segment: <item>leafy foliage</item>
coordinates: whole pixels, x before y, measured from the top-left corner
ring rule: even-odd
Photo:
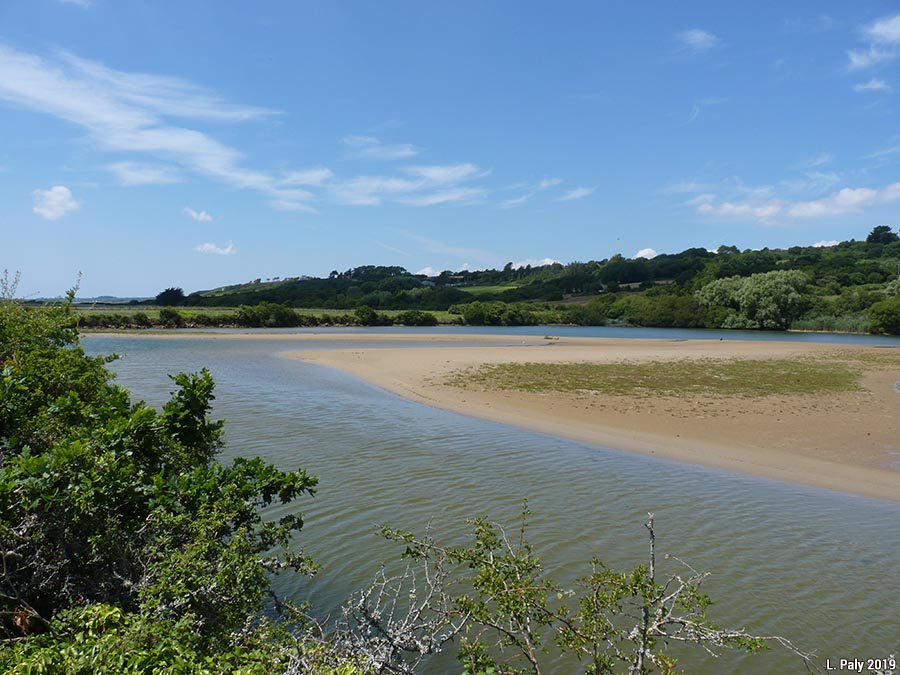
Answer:
[[[889,226],[884,225],[880,225],[873,228],[866,240],[867,243],[873,243],[888,244],[900,240],[900,236],[893,232]]]
[[[688,642],[716,655],[723,649],[758,651],[775,642],[808,661],[791,643],[777,636],[759,637],[738,629],[724,629],[713,623],[707,611],[713,602],[699,589],[707,576],[674,558],[665,577],[658,570],[653,513],[646,524],[649,534],[649,562],[626,573],[612,571],[595,559],[579,590],[562,589],[546,576],[542,562],[525,536],[529,512],[525,504],[515,536],[509,536],[502,526],[480,518],[472,520],[473,534],[471,546],[439,546],[430,536],[418,537],[412,533],[385,528],[381,534],[406,546],[405,556],[421,563],[427,584],[417,586],[413,576],[409,588],[397,588],[396,593],[418,598],[428,590],[438,589],[430,620],[411,626],[384,620],[383,593],[364,594],[356,605],[355,622],[345,623],[336,640],[364,646],[359,635],[378,634],[383,672],[412,673],[408,654],[418,654],[423,644],[430,649],[461,636],[458,657],[465,675],[540,675],[546,666],[567,655],[577,657],[590,675],[676,673],[676,660],[669,652],[670,645]]]
[[[155,304],[163,306],[172,306],[181,304],[184,302],[185,296],[183,289],[176,287],[170,287],[159,293],[154,300]]]
[[[772,271],[744,277],[733,276],[711,282],[695,293],[699,304],[709,307],[719,306],[731,310],[724,319],[721,327],[785,330],[793,320],[800,317],[810,303],[806,294],[807,278],[799,271]]]
[[[270,573],[285,569],[312,571],[311,561],[292,550],[291,541],[304,523],[297,512],[271,522],[261,520],[259,508],[275,503],[288,504],[314,491],[317,480],[301,470],[281,471],[259,459],[235,459],[227,466],[215,460],[221,445],[222,423],[209,420],[214,385],[209,371],[173,377],[176,390],[160,412],[130,400],[126,391],[110,382],[106,358],[86,356],[79,344],[69,304],[29,309],[7,297],[0,300],[0,553],[3,562],[0,595],[0,638],[29,638],[53,626],[57,616],[87,618],[76,610],[103,602],[128,614],[122,625],[126,629],[145,621],[186,625],[201,651],[228,649],[240,629],[262,609],[267,596]]]
[[[873,332],[894,335],[900,335],[900,298],[895,297],[883,300],[876,303],[869,309],[871,329]]]

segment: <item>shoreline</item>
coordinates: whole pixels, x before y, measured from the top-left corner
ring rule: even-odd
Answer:
[[[367,347],[285,352],[286,356],[338,369],[409,400],[470,416],[592,445],[881,499],[900,502],[900,399],[897,388],[900,366],[864,369],[860,391],[831,395],[778,395],[761,398],[613,396],[587,392],[545,393],[453,387],[445,381],[452,372],[481,365],[526,362],[550,363],[675,361],[683,359],[755,359],[840,356],[858,357],[884,351],[872,346],[760,341],[664,340],[625,338],[540,338],[535,336],[369,335],[378,342],[401,343],[394,348]],[[316,339],[361,340],[359,335],[319,335],[296,336],[302,340]],[[402,346],[404,342],[474,342],[482,345]]]

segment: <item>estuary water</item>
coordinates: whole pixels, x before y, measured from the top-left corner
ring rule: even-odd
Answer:
[[[370,331],[356,331],[359,341],[333,341],[320,329],[322,340],[302,343],[273,339],[225,340],[199,337],[89,336],[83,339],[88,352],[122,354],[110,367],[133,395],[159,407],[173,387],[167,375],[209,367],[217,383],[214,416],[227,419],[224,457],[259,455],[285,469],[303,467],[321,480],[316,496],[299,504],[307,521],[298,543],[323,566],[314,579],[288,575],[275,580],[279,592],[310,604],[321,615],[335,615],[346,597],[371,582],[383,561],[395,567],[402,549],[375,535],[378,525],[388,525],[421,533],[429,526],[437,540],[460,543],[467,533],[466,519],[482,515],[513,528],[524,497],[532,511],[529,535],[553,580],[568,588],[590,571],[589,562],[595,555],[614,568],[626,570],[646,561],[646,513],[655,512],[658,554],[669,553],[712,575],[703,586],[715,601],[709,613],[722,625],[747,628],[752,633],[781,635],[825,660],[878,658],[900,653],[900,504],[660,460],[572,442],[449,413],[399,398],[344,373],[281,356],[287,350],[364,346],[393,347],[365,340]],[[805,673],[800,660],[778,648],[759,655],[726,654],[716,660],[697,648],[684,651],[678,663],[687,673]],[[615,329],[617,336],[691,338],[693,334]],[[450,655],[433,663],[426,673],[455,673]],[[552,327],[528,334],[590,334],[594,331]],[[560,663],[556,674],[577,672],[577,664]],[[680,570],[673,561],[661,561],[662,572]],[[525,330],[506,329],[512,345]],[[823,339],[805,333],[788,339]],[[887,339],[879,344],[900,346],[898,339]],[[720,339],[707,331],[699,337]]]

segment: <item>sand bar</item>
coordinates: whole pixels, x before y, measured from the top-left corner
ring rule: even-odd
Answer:
[[[466,368],[513,362],[565,362],[586,363],[660,361],[703,358],[724,359],[766,359],[796,357],[831,358],[835,356],[897,355],[897,349],[866,346],[784,342],[583,338],[544,339],[530,336],[308,334],[289,337],[301,340],[344,340],[394,342],[394,348],[346,348],[289,352],[291,356],[345,371],[403,397],[447,410],[595,445],[900,502],[900,396],[896,386],[900,376],[900,365],[865,367],[859,391],[825,395],[772,395],[753,399],[704,396],[670,397],[603,395],[596,392],[531,392],[448,385],[450,374]],[[403,346],[409,342],[476,342],[481,345]]]

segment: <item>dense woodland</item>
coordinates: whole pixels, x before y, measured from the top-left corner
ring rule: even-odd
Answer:
[[[474,325],[607,324],[670,327],[816,330],[900,334],[900,237],[887,226],[877,226],[864,241],[845,241],[832,246],[748,250],[723,245],[714,252],[700,247],[644,259],[629,259],[617,254],[605,260],[516,268],[510,263],[500,270],[446,271],[433,278],[412,274],[401,267],[366,266],[333,272],[326,278],[255,279],[249,283],[187,294],[172,287],[143,304],[167,308],[157,315],[139,311],[85,314],[81,327],[215,326],[432,325],[438,322]]]

